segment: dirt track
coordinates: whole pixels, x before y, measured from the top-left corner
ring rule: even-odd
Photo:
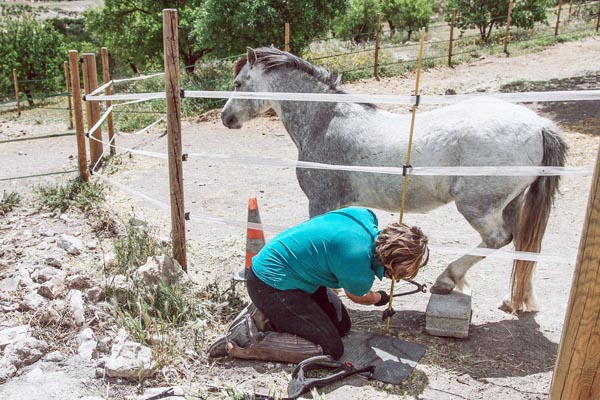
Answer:
[[[473,318],[469,339],[459,340],[430,337],[423,333],[424,313],[429,295],[414,295],[395,302],[394,330],[400,337],[427,345],[428,350],[405,389],[409,395],[422,399],[491,398],[530,399],[545,398],[549,387],[570,286],[573,264],[540,263],[535,280],[542,311],[535,315],[510,316],[495,308],[508,289],[510,261],[489,258],[479,264],[467,275],[473,291]],[[263,224],[286,227],[307,218],[307,201],[297,184],[294,169],[209,161],[192,157],[184,165],[186,209],[195,217],[207,216],[245,221],[247,197],[257,196]],[[462,93],[499,91],[503,86],[521,81],[546,81],[595,76],[600,73],[600,38],[596,37],[581,42],[560,44],[539,54],[512,58],[492,57],[451,69],[441,68],[424,72],[421,86],[424,94],[443,94],[449,89]],[[184,121],[183,152],[252,155],[294,159],[298,153],[280,122],[274,117],[263,117],[246,124],[241,131],[229,131],[220,123],[217,113],[211,113],[196,120]],[[241,228],[193,220],[188,225],[190,272],[201,282],[224,281],[243,264],[245,231]],[[591,177],[564,178],[544,242],[544,253],[574,259],[578,246]],[[270,368],[264,363],[221,361],[211,367],[200,366],[199,382],[211,382],[217,376],[221,382],[247,389],[260,387],[284,390],[290,368]],[[23,174],[36,168],[59,169],[75,162],[66,160],[73,151],[73,138],[61,138],[51,142],[58,148],[59,156],[46,151],[47,142],[40,141],[0,145],[0,154],[6,165],[19,166],[13,175]],[[435,244],[476,245],[479,237],[451,204],[424,215],[409,214],[405,222],[421,226]],[[126,159],[112,178],[167,204],[169,199],[167,167],[162,160],[134,156]],[[599,137],[567,130],[565,138],[571,148],[568,165],[594,165]],[[415,85],[412,77],[364,81],[347,86],[347,91],[355,93],[408,94]],[[356,378],[327,393],[327,399],[369,399],[390,397],[386,390]],[[112,201],[125,211],[134,205],[137,215],[164,228],[168,215],[115,189]],[[381,329],[380,312],[348,303],[357,329]],[[441,271],[457,255],[432,251],[430,265],[418,277],[430,286]],[[558,121],[577,121],[583,107],[546,109],[533,103],[533,108]],[[587,109],[589,116],[586,132],[600,133],[597,105]],[[4,120],[0,137],[14,130],[35,128]],[[145,150],[167,152],[164,137],[144,146]],[[397,219],[397,214],[378,212],[381,225]],[[119,138],[119,144],[129,146],[139,142],[139,138]],[[11,182],[0,182],[0,189],[18,187]],[[406,107],[392,107],[399,112],[406,112]],[[385,281],[377,288],[388,289]],[[225,327],[216,327],[214,335]],[[267,240],[273,235],[267,230]],[[5,170],[2,175],[12,176]]]

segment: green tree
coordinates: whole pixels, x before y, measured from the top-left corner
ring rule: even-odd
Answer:
[[[118,65],[126,64],[136,74],[140,68],[151,67],[161,68],[163,60],[162,10],[168,8],[174,8],[178,10],[179,29],[179,52],[188,72],[193,72],[196,61],[210,51],[208,47],[197,41],[195,36],[190,33],[196,22],[197,11],[202,5],[204,0],[105,0],[102,7],[89,10],[84,14],[86,29],[98,46],[106,46]]]
[[[448,10],[457,10],[456,22],[456,26],[463,30],[477,28],[480,34],[481,40],[487,42],[490,37],[494,27],[500,27],[505,25],[507,21],[508,9],[510,0],[448,0]],[[511,25],[528,29],[532,29],[535,22],[540,22],[547,23],[547,16],[545,11],[551,0],[528,0],[526,1],[516,2],[514,6]],[[446,20],[450,21],[450,12],[446,16]]]
[[[390,30],[390,36],[393,36],[397,27],[407,31],[409,40],[414,29],[419,29],[428,26],[431,17],[433,13],[434,0],[382,0],[382,11],[388,23]]]
[[[53,92],[60,89],[64,82],[64,76],[63,63],[66,58],[66,51],[63,37],[53,26],[50,21],[40,22],[25,8],[0,8],[0,76],[4,77],[3,87],[7,84],[6,77],[12,77],[12,69],[17,69],[18,80],[26,80],[32,82],[21,82],[18,88],[26,94],[30,105],[33,105],[33,92]]]
[[[290,47],[293,52],[300,53],[317,37],[324,34],[331,28],[334,17],[345,10],[346,0],[331,0],[327,1],[315,0],[205,0],[203,7],[199,9],[195,32],[197,40],[212,50],[214,56],[221,57],[243,53],[247,47],[256,47],[268,45],[274,45],[280,47],[284,44],[284,23],[289,23],[291,28]]]
[[[335,24],[334,31],[337,36],[344,38],[350,37],[357,43],[371,40],[375,37],[376,29],[376,15],[381,12],[381,4],[380,0],[348,0],[348,5],[347,12],[336,19]]]

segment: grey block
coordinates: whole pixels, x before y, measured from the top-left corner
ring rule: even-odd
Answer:
[[[471,306],[472,302],[470,296],[453,290],[450,294],[446,295],[432,294],[429,301],[426,312],[426,325],[425,329],[428,334],[436,336],[440,336],[460,338],[464,338],[468,336],[472,312]]]

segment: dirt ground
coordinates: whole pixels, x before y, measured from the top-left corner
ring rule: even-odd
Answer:
[[[324,390],[328,399],[416,398],[421,399],[541,399],[547,397],[564,317],[573,269],[585,213],[591,177],[564,177],[543,244],[543,253],[567,259],[570,263],[540,262],[534,279],[542,310],[535,314],[507,315],[496,308],[508,289],[511,261],[491,257],[473,268],[467,276],[473,292],[473,314],[469,337],[463,340],[433,337],[423,333],[428,295],[422,294],[400,298],[394,302],[397,312],[392,321],[393,333],[409,341],[427,345],[427,352],[407,383],[401,389],[353,378]],[[245,223],[248,197],[257,196],[267,240],[281,227],[290,226],[308,218],[307,200],[298,186],[293,168],[248,165],[203,158],[192,153],[247,155],[294,159],[298,153],[279,120],[271,115],[246,123],[241,131],[230,131],[221,124],[216,111],[183,122],[183,151],[191,155],[184,167],[186,209],[193,219],[187,225],[189,272],[200,282],[226,281],[243,265],[245,231],[242,227],[210,222],[202,217],[215,217]],[[503,56],[480,59],[452,68],[438,68],[422,72],[422,94],[443,94],[450,90],[461,93],[556,89],[561,90],[599,88],[600,64],[600,36],[576,42],[559,44],[539,54],[507,58]],[[564,137],[570,148],[568,166],[593,166],[598,149],[600,102],[527,104],[564,128]],[[442,250],[444,245],[477,245],[479,237],[451,204],[427,214],[407,214],[405,222],[419,225],[437,248],[432,250],[429,264],[417,279],[431,286],[436,277],[457,254]],[[73,136],[53,139],[0,144],[0,155],[4,165],[0,170],[0,178],[40,173],[44,171],[75,168],[75,142]],[[190,385],[223,384],[249,390],[256,388],[284,392],[292,368],[263,362],[205,361]],[[169,203],[168,171],[163,160],[134,155],[124,157],[110,178],[163,203]],[[137,217],[148,220],[168,236],[168,213],[117,188],[109,190],[111,203],[123,211],[134,209]],[[414,75],[402,77],[364,80],[344,87],[350,93],[407,95],[414,89]],[[67,131],[62,122],[34,125],[0,114],[0,140]],[[166,143],[162,126],[148,135],[118,137],[118,145],[165,153]],[[354,319],[354,329],[383,331],[380,310],[355,305],[344,299]],[[30,185],[54,178],[41,178],[34,180],[0,180],[0,189],[27,192]],[[398,214],[377,211],[381,226],[398,218]],[[408,113],[408,106],[386,107],[401,113]],[[226,328],[211,326],[212,338]],[[389,289],[389,281],[377,284],[376,289]]]

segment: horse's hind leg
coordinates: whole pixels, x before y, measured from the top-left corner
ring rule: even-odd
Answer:
[[[477,247],[484,248],[498,249],[510,243],[516,232],[521,205],[523,198],[522,193],[512,200],[503,210],[502,206],[494,207],[489,205],[485,206],[471,206],[466,207],[458,200],[456,204],[459,211],[480,234],[482,241]],[[443,294],[448,294],[455,288],[460,291],[467,292],[468,286],[465,277],[470,268],[485,257],[481,256],[465,255],[451,262],[448,266],[436,280],[434,286],[430,289],[432,293]],[[486,205],[485,200],[478,203]]]

